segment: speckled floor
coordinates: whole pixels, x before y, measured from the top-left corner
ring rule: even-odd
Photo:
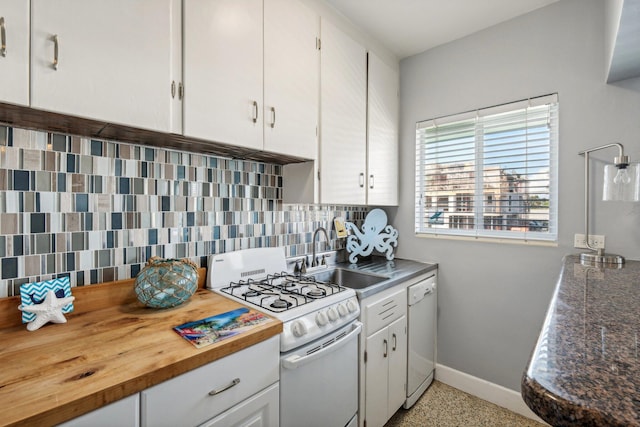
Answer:
[[[401,408],[388,422],[384,427],[455,427],[459,426],[472,427],[544,427],[544,425],[532,420],[444,384],[435,380],[425,393],[411,409],[407,410]]]

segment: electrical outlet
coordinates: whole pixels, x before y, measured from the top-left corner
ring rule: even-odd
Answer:
[[[593,248],[600,249],[605,249],[605,235],[595,235],[589,234],[589,243]],[[587,248],[584,234],[578,234],[576,233],[574,237],[574,248]]]

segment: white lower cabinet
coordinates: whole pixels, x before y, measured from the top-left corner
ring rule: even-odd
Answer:
[[[222,414],[209,421],[204,423],[201,427],[274,427],[279,425],[279,384],[277,383],[260,392],[243,402],[238,404]]]
[[[364,368],[361,368],[361,388],[365,391],[361,397],[361,411],[365,414],[359,425],[370,427],[382,427],[402,405],[406,398],[407,348],[407,316],[406,289],[403,285],[401,289],[393,288],[361,301],[363,322],[365,326],[365,337],[362,344],[364,348]]]
[[[153,427],[197,426],[209,422],[204,425],[226,425],[259,426],[265,421],[278,414],[278,400],[273,406],[273,389],[268,390],[266,398],[259,393],[278,384],[279,376],[279,337],[274,337],[260,343],[152,387],[141,392],[141,426]],[[217,417],[227,421],[220,424]]]
[[[139,427],[140,423],[139,416],[139,393],[130,396],[78,417],[59,425],[59,427],[111,427],[115,426],[122,427]]]

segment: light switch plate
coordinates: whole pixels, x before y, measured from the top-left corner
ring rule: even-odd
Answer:
[[[589,234],[589,243],[593,248],[600,249],[605,249],[605,235],[595,235]],[[587,248],[584,234],[580,234],[576,233],[574,237],[574,248]]]
[[[334,217],[334,226],[336,233],[336,237],[340,239],[341,238],[346,238],[347,236],[347,231],[345,225],[344,218],[340,217],[336,217],[335,219]]]

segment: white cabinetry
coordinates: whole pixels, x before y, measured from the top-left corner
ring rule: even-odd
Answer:
[[[59,427],[111,427],[115,426],[122,427],[139,427],[139,393],[130,396],[78,417],[59,425]]]
[[[262,391],[233,407],[227,411],[208,422],[204,423],[201,427],[270,427],[279,425],[279,385],[275,384],[270,387]]]
[[[141,394],[141,425],[151,427],[172,426],[194,426],[203,424],[212,426],[223,425],[278,425],[279,337],[272,338],[145,390]]]
[[[321,61],[321,129],[320,158],[320,203],[351,204],[362,205],[366,203],[366,98],[367,94],[366,77],[366,52],[365,48],[327,20],[323,20],[321,27],[322,36]]]
[[[186,90],[184,104],[184,135],[262,150],[263,117],[262,113],[263,21],[262,0],[208,0],[202,1],[184,0],[184,80]]]
[[[181,0],[31,0],[31,107],[71,115],[166,132],[179,132],[180,103],[176,95],[172,99],[172,83],[180,85],[180,36]]]
[[[367,53],[366,49],[330,23],[322,21],[321,100],[320,191],[320,202],[325,203],[371,205],[398,205],[398,95],[399,79],[397,70],[384,62],[372,52]]]
[[[397,70],[389,66],[373,53],[369,51],[368,58],[368,153],[367,157],[368,163],[367,204],[376,206],[385,205],[398,205],[398,132],[399,76]]]
[[[29,105],[29,25],[30,19],[29,2],[24,0],[0,0],[0,37],[1,41],[0,56],[0,82],[0,101],[14,104]]]
[[[282,0],[210,0],[204,1],[186,0],[184,5],[185,41],[184,63],[185,77],[184,135],[214,141],[312,159],[316,158],[317,144],[319,57],[316,45],[319,19],[316,14],[298,1]]]
[[[407,352],[407,300],[406,287],[400,289],[393,288],[361,301],[366,334],[364,345],[364,373],[364,403],[361,397],[361,402],[364,406],[364,421],[368,427],[382,427],[402,405],[406,398]]]

